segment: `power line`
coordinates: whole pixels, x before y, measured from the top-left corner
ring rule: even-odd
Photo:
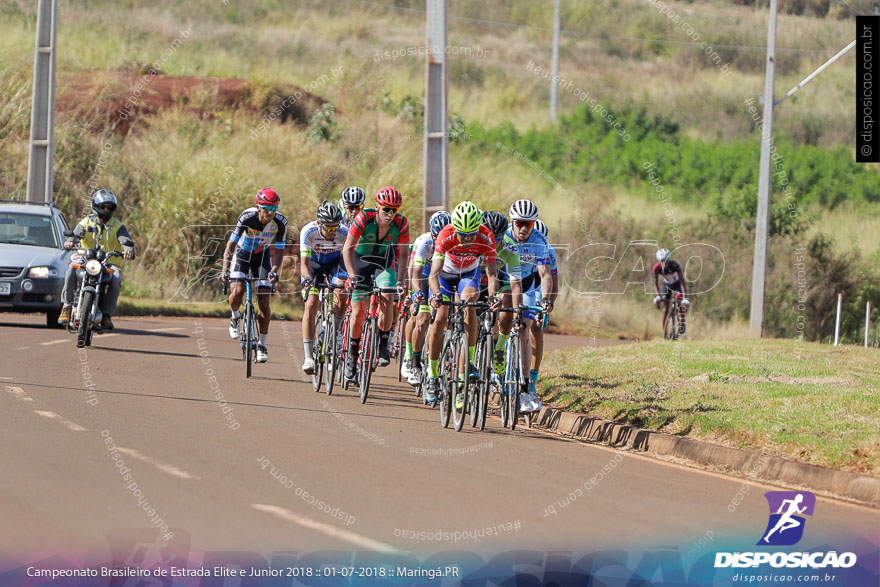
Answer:
[[[766,46],[740,45],[718,45],[707,42],[701,46],[701,42],[663,39],[653,39],[634,37],[610,37],[606,35],[585,33],[579,31],[561,30],[560,34],[575,38],[594,39],[608,41],[638,42],[658,45],[681,46],[694,46],[698,47],[709,46],[718,49],[742,50],[760,52],[766,52]],[[470,23],[541,32],[553,32],[552,28],[521,25],[505,22],[449,15],[449,19]],[[365,0],[338,0],[347,2],[379,7],[412,14],[425,14],[424,10],[414,9]],[[776,53],[796,53],[819,54],[836,53],[837,49],[817,49],[787,48],[777,47]]]

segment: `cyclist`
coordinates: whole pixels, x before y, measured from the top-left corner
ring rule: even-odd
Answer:
[[[532,321],[530,326],[529,337],[532,352],[529,377],[529,400],[533,397],[537,398],[536,383],[539,376],[539,371],[543,356],[544,333],[539,323]],[[548,244],[548,251],[547,262],[552,276],[551,301],[555,302],[558,292],[558,279],[557,256],[552,244]],[[543,298],[543,291],[541,287],[542,279],[535,266],[532,271],[534,276],[531,291],[526,295],[527,305],[541,305]],[[545,223],[539,219],[535,223],[535,230],[541,233],[544,237],[548,239],[549,230]],[[541,409],[541,403],[539,398],[531,407],[533,412]]]
[[[397,262],[403,279],[406,275],[408,260],[407,255],[400,252],[406,252],[409,241],[409,227],[406,217],[398,213],[402,200],[400,192],[392,187],[385,187],[378,190],[375,197],[377,208],[363,210],[353,219],[342,253],[345,266],[349,276],[347,285],[350,290],[359,284],[375,284],[380,287],[393,287],[398,280],[394,266]],[[366,303],[371,293],[355,289],[352,294],[351,315],[349,325],[350,343],[346,358],[344,375],[348,379],[354,379],[364,320],[367,312]],[[380,300],[378,366],[387,366],[390,362],[388,343],[393,317],[391,296],[382,293]],[[399,294],[406,295],[406,285],[398,281],[397,286]]]
[[[341,225],[348,228],[355,217],[364,207],[366,196],[365,191],[356,186],[351,186],[342,191],[338,206],[344,214],[344,217]]]
[[[110,190],[100,189],[93,193],[90,206],[93,213],[80,221],[73,230],[74,237],[65,241],[64,248],[69,250],[76,246],[75,241],[79,240],[81,248],[78,253],[84,254],[86,249],[93,249],[97,241],[101,250],[106,252],[122,250],[124,258],[128,260],[134,259],[135,252],[131,237],[125,225],[113,215],[117,208],[117,197]],[[106,331],[114,328],[111,318],[116,311],[117,303],[121,288],[121,278],[119,273],[114,271],[104,295],[103,302],[101,328]],[[63,306],[58,322],[65,326],[71,320],[71,309],[77,289],[77,279],[76,270],[71,262],[66,272],[62,296]],[[111,257],[108,263],[117,268],[120,268],[119,257]],[[122,242],[131,243],[131,246],[123,245]]]
[[[490,229],[482,224],[482,213],[476,205],[468,200],[457,205],[451,216],[451,223],[438,232],[429,278],[431,293],[430,305],[437,310],[436,318],[429,337],[429,371],[425,394],[426,401],[436,401],[439,388],[439,359],[450,306],[441,305],[441,300],[452,300],[457,293],[462,302],[475,302],[480,296],[480,266],[481,258],[485,263],[489,281],[488,285],[490,300],[495,311],[500,305],[496,297],[498,290],[498,280],[494,237]],[[466,308],[465,318],[468,340],[469,378],[478,378],[479,374],[473,363],[478,333],[478,325],[475,308]],[[456,408],[461,409],[462,395],[456,394]]]
[[[409,268],[412,299],[415,309],[415,317],[407,322],[406,333],[406,353],[404,363],[405,368],[404,373],[409,384],[415,386],[419,384],[422,365],[422,353],[430,319],[430,308],[428,304],[428,281],[435,244],[435,240],[442,229],[451,222],[451,216],[446,210],[434,212],[429,221],[429,230],[418,237],[414,243]]]
[[[324,280],[337,285],[342,285],[347,277],[343,267],[341,251],[348,234],[348,229],[342,226],[343,213],[336,205],[325,199],[317,209],[316,219],[303,227],[300,237],[301,277],[302,292],[306,299],[302,325],[304,353],[305,357],[302,367],[303,372],[310,375],[314,373],[315,363],[312,356],[315,319],[318,310],[319,290],[311,286]],[[347,294],[338,291],[334,298],[333,312],[339,319],[337,325],[341,323],[347,304]],[[338,338],[341,332],[327,333],[324,335],[332,338],[340,345]]]
[[[685,333],[685,326],[684,315],[690,303],[686,298],[686,289],[683,271],[680,265],[671,259],[671,252],[665,248],[660,248],[655,255],[657,262],[652,269],[653,285],[655,296],[653,302],[655,306],[662,309],[661,332],[669,310],[669,302],[672,298],[672,292],[677,292],[676,297],[680,297],[681,309],[682,314],[679,329],[680,335]],[[658,283],[660,275],[663,283]]]
[[[278,281],[278,272],[282,262],[288,227],[287,219],[278,210],[280,199],[274,190],[265,187],[255,194],[255,205],[244,210],[239,217],[227,244],[223,257],[221,279],[225,283],[231,283],[229,301],[231,312],[229,334],[232,339],[238,339],[241,314],[239,310],[246,290],[244,282],[250,270],[256,278],[259,338],[255,362],[262,363],[268,362],[267,339],[271,315],[270,300],[271,287]]]
[[[499,269],[499,292],[501,296],[501,305],[507,307],[518,307],[522,300],[522,289],[520,255],[519,246],[506,232],[509,225],[508,218],[499,212],[489,211],[483,213],[482,218],[483,223],[493,233],[496,246],[496,257]],[[513,319],[513,315],[508,312],[500,314],[499,325],[494,354],[494,373],[500,377],[504,371],[504,348],[509,337]]]
[[[541,305],[545,314],[549,315],[553,307],[553,281],[548,261],[549,244],[546,237],[533,227],[538,219],[538,207],[528,199],[514,201],[508,213],[512,224],[506,233],[518,244],[520,251],[521,270],[523,277],[522,287],[524,304],[535,305],[535,280],[540,278],[542,295]],[[527,412],[540,410],[541,402],[533,390],[537,379],[537,374],[530,371],[528,384],[521,395],[520,411]],[[524,327],[518,332],[522,343],[524,365],[530,364],[529,333],[534,317],[534,312],[526,310],[523,314]]]

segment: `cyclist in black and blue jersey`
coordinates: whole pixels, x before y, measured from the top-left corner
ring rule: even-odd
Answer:
[[[256,278],[259,338],[255,361],[262,364],[268,360],[267,338],[271,314],[269,296],[273,285],[277,282],[287,236],[288,224],[284,216],[277,212],[280,199],[275,191],[267,188],[259,191],[255,197],[255,206],[245,209],[239,217],[225,249],[222,266],[221,281],[231,284],[229,301],[232,313],[229,329],[230,338],[238,339],[241,314],[239,310],[245,294],[244,281],[250,270]]]
[[[316,212],[316,219],[303,227],[300,237],[301,279],[303,294],[306,299],[302,324],[303,342],[305,357],[301,370],[310,375],[314,373],[315,363],[312,357],[315,319],[318,309],[318,289],[311,286],[325,281],[342,287],[348,276],[344,269],[341,252],[348,235],[348,229],[341,225],[344,213],[332,202],[324,200]],[[334,297],[333,313],[339,318],[337,325],[341,325],[347,304],[348,296],[344,291],[337,291]],[[325,334],[333,337],[341,348],[340,332]]]

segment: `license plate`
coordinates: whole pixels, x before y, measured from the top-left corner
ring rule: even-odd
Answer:
[[[11,295],[11,283],[9,282],[0,282],[0,295]]]

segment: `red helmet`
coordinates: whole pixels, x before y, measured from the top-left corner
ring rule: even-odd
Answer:
[[[400,193],[397,189],[390,187],[385,187],[378,190],[375,197],[377,205],[388,207],[399,208],[402,203],[402,198]]]
[[[274,190],[267,188],[259,190],[255,197],[255,201],[258,206],[278,206],[280,202],[280,198]]]

